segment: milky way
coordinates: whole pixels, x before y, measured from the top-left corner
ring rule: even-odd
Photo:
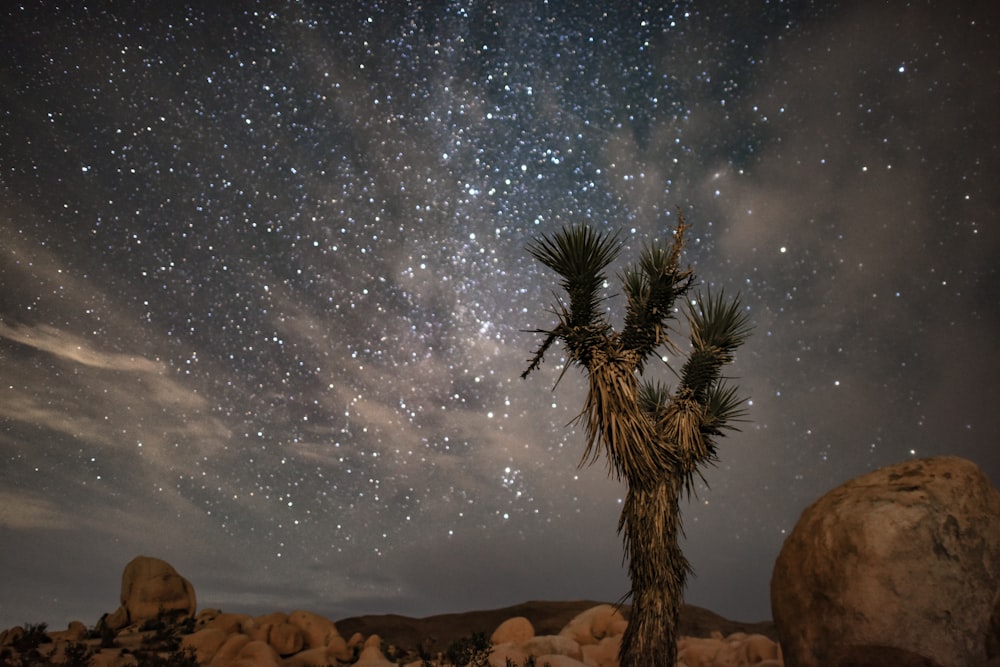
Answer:
[[[531,599],[619,599],[628,589],[615,528],[624,490],[601,465],[579,469],[583,433],[570,423],[582,406],[583,378],[573,369],[552,392],[562,367],[557,351],[527,382],[518,378],[538,342],[529,330],[552,325],[555,278],[524,252],[530,239],[577,221],[622,234],[626,261],[650,240],[666,238],[680,208],[692,226],[686,257],[706,286],[741,294],[756,329],[732,370],[748,396],[749,422],[721,442],[720,460],[685,510],[686,552],[697,572],[687,600],[741,620],[769,618],[768,581],[774,558],[802,510],[826,490],[857,474],[908,458],[947,454],[969,457],[1000,482],[1000,418],[988,401],[996,384],[998,317],[997,237],[1000,76],[997,24],[985,6],[885,3],[616,3],[614,10],[547,2],[273,3],[210,10],[159,3],[109,10],[69,2],[61,9],[11,6],[3,10],[0,202],[0,628],[27,621],[94,621],[116,607],[120,570],[137,553],[165,558],[195,584],[200,605],[253,613],[305,608],[337,617],[368,612],[431,613],[503,606]],[[622,305],[612,278],[607,306],[617,319]]]

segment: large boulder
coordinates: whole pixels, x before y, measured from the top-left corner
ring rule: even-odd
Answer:
[[[304,646],[304,640],[302,632],[299,628],[286,622],[264,622],[255,626],[250,633],[251,639],[265,642],[269,645],[281,656],[289,656],[301,651]]]
[[[308,649],[326,647],[334,642],[343,644],[346,650],[346,643],[340,635],[334,623],[321,615],[311,612],[297,610],[288,615],[288,622],[301,630],[304,638],[304,646]]]
[[[491,643],[496,644],[511,642],[512,643],[518,643],[526,641],[535,636],[535,630],[530,620],[522,616],[518,616],[507,619],[499,625],[493,633],[490,638]]]
[[[604,637],[624,634],[627,622],[616,607],[606,604],[602,604],[591,608],[579,614],[564,627],[559,634],[572,639],[582,646],[599,643]]]
[[[772,612],[787,667],[831,667],[857,663],[856,656],[878,648],[946,667],[964,667],[986,663],[988,645],[992,645],[990,621],[1000,585],[1000,494],[975,464],[954,456],[908,461],[861,476],[833,490],[806,509],[780,551],[771,580]]]
[[[356,662],[354,663],[354,667],[396,667],[396,663],[389,661],[381,649],[381,638],[376,634],[372,634],[365,642]]]
[[[108,616],[105,622],[113,629],[119,629],[125,626],[147,620],[155,619],[164,614],[171,615],[192,616],[196,608],[196,596],[192,584],[178,573],[169,563],[157,558],[138,556],[128,563],[123,571],[119,609]]]

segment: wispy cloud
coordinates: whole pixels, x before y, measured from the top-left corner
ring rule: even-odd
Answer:
[[[88,341],[81,337],[45,324],[32,326],[16,325],[0,322],[0,336],[21,344],[26,345],[68,361],[95,368],[117,371],[145,373],[160,373],[166,368],[162,363],[134,355],[107,352],[97,349]]]
[[[0,488],[0,526],[12,529],[68,529],[74,525],[73,518],[67,514],[51,500],[45,496],[27,491],[14,491]]]

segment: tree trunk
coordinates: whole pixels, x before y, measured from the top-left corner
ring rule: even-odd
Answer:
[[[629,569],[632,585],[632,606],[619,657],[621,667],[674,667],[676,662],[680,607],[685,583],[690,567],[679,546],[681,523],[679,501],[683,477],[668,470],[653,488],[629,488],[623,508],[619,528],[623,533],[629,560]]]

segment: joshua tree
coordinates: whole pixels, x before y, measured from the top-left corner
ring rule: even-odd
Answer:
[[[558,274],[570,303],[557,303],[555,328],[534,331],[545,335],[522,379],[540,366],[549,347],[558,340],[565,346],[568,365],[576,364],[586,371],[590,380],[585,405],[578,418],[586,430],[586,444],[581,464],[592,462],[605,453],[610,472],[629,486],[617,529],[623,538],[631,584],[632,610],[619,655],[621,667],[671,667],[675,664],[679,612],[686,577],[691,569],[679,546],[681,496],[690,494],[699,466],[716,461],[716,440],[744,413],[735,387],[727,384],[721,371],[750,332],[749,320],[737,297],[728,301],[722,293],[687,296],[694,282],[693,270],[680,268],[686,226],[681,215],[670,243],[651,243],[642,253],[638,263],[624,270],[620,276],[626,300],[624,325],[620,332],[613,329],[601,304],[606,269],[621,251],[617,235],[597,233],[587,226],[573,226],[535,240],[527,249],[531,255]],[[676,355],[681,353],[668,334],[678,315],[674,303],[686,299],[690,346],[675,389],[642,379],[648,361],[662,348]]]

